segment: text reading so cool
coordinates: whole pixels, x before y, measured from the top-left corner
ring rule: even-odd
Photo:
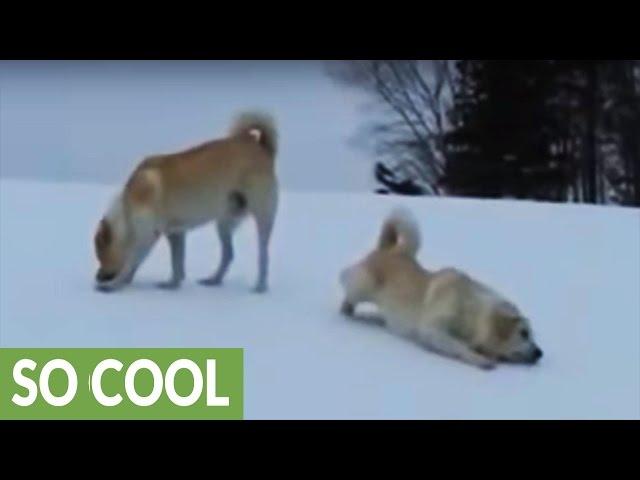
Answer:
[[[206,384],[206,405],[214,407],[229,407],[229,397],[219,397],[216,393],[216,360],[207,359],[205,377],[196,363],[188,359],[180,359],[173,362],[168,368],[164,377],[159,366],[150,359],[140,359],[133,362],[125,371],[124,387],[126,396],[135,406],[146,407],[155,404],[161,396],[164,389],[170,401],[179,406],[185,407],[193,405],[201,396]],[[21,359],[13,366],[13,380],[28,391],[27,396],[13,395],[12,400],[16,405],[24,407],[30,406],[36,401],[38,394],[38,387],[45,402],[52,406],[62,407],[70,403],[76,395],[78,387],[78,379],[76,371],[70,363],[63,359],[52,359],[44,365],[40,373],[38,384],[24,374],[24,370],[36,371],[37,363],[30,359]],[[94,369],[90,378],[90,389],[97,402],[106,407],[117,406],[124,399],[120,393],[109,396],[102,390],[102,378],[104,373],[111,369],[120,372],[124,366],[119,360],[111,358],[101,361]],[[59,396],[52,394],[49,383],[50,374],[57,369],[62,370],[67,376],[68,383],[66,392]],[[189,371],[193,379],[193,389],[188,395],[182,396],[177,393],[175,387],[175,375],[182,369]],[[152,374],[153,386],[151,393],[146,396],[139,395],[135,388],[135,377],[140,370],[147,370]]]

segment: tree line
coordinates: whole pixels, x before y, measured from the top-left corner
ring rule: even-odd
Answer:
[[[359,60],[330,63],[329,73],[340,82],[363,91],[374,101],[371,116],[360,135],[376,157],[374,174],[379,186],[378,192],[412,195],[450,195],[489,198],[512,198],[602,204],[640,205],[640,60]]]

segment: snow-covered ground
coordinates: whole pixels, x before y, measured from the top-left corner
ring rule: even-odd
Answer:
[[[247,222],[236,237],[237,257],[224,286],[213,290],[196,285],[195,279],[209,275],[217,262],[219,245],[213,228],[202,228],[188,237],[187,262],[188,280],[179,292],[155,290],[153,283],[169,275],[168,248],[163,244],[154,251],[130,288],[114,294],[98,294],[91,284],[96,266],[91,245],[95,225],[116,188],[92,185],[54,184],[2,179],[0,185],[0,346],[25,347],[243,347],[245,351],[245,418],[393,418],[527,418],[640,418],[640,211],[628,209],[449,199],[407,199],[358,194],[284,193],[272,246],[271,292],[261,296],[248,292],[254,281],[256,253],[253,225]],[[340,269],[373,246],[384,214],[400,202],[411,208],[419,219],[425,239],[420,261],[431,267],[457,265],[511,297],[530,316],[545,357],[537,367],[504,366],[488,373],[435,356],[382,330],[343,319],[337,312],[340,298],[337,276]]]

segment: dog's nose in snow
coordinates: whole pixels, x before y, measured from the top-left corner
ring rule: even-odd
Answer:
[[[105,272],[104,270],[100,269],[96,274],[96,281],[99,283],[109,282],[115,278],[115,273]]]

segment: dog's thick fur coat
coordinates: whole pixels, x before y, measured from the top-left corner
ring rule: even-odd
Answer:
[[[381,311],[383,325],[396,334],[415,340],[428,349],[482,368],[493,368],[498,361],[525,363],[535,363],[543,354],[534,342],[528,320],[522,316],[516,306],[488,287],[458,270],[449,268],[434,272],[423,269],[415,258],[421,243],[418,225],[407,210],[397,209],[388,217],[383,226],[376,249],[360,262],[344,270],[339,277],[346,293],[341,312],[353,317],[358,303],[374,303]]]
[[[165,288],[178,288],[184,278],[185,232],[215,220],[222,248],[220,264],[212,276],[200,282],[205,285],[217,285],[221,283],[233,258],[232,233],[242,218],[248,214],[255,218],[258,237],[258,277],[254,291],[263,292],[267,289],[268,265],[268,248],[278,204],[278,187],[274,164],[279,140],[274,121],[269,115],[257,112],[239,114],[226,137],[208,142],[182,152],[152,156],[141,162],[130,176],[124,188],[100,222],[94,239],[96,252],[100,265],[96,277],[98,289],[113,290],[129,283],[140,265],[160,236],[166,236],[171,250],[172,275],[169,281],[159,285]]]

